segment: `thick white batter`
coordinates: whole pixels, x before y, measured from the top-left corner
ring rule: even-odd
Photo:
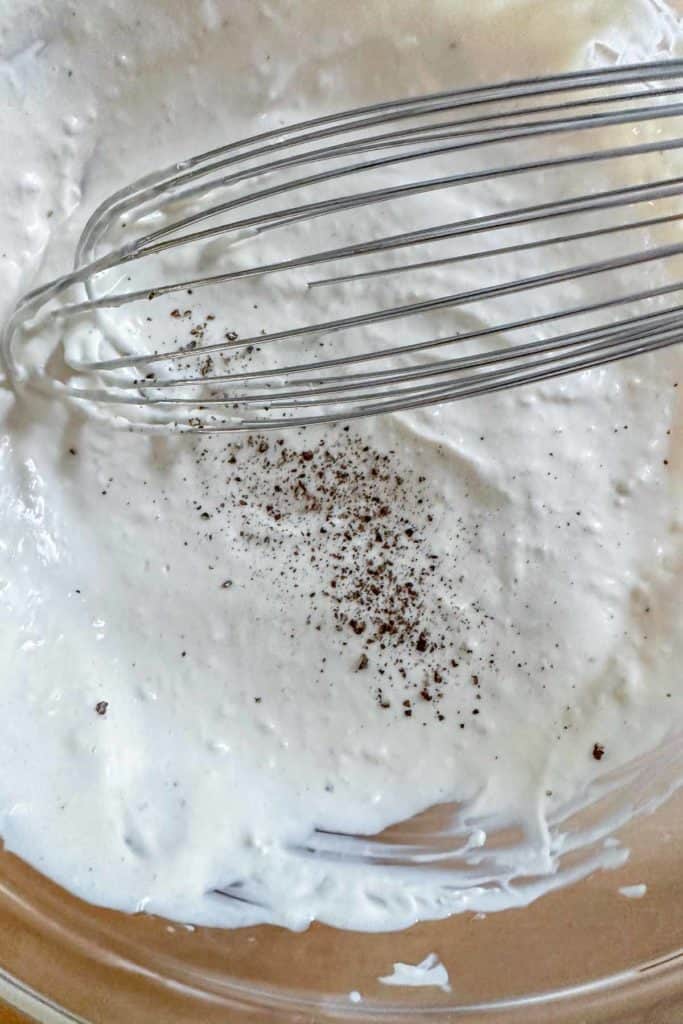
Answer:
[[[0,390],[0,666],[0,831],[7,846],[86,899],[127,910],[143,909],[187,921],[233,925],[270,921],[301,929],[314,919],[361,929],[392,928],[466,908],[491,910],[528,899],[556,882],[546,815],[580,795],[591,780],[658,746],[680,723],[681,438],[680,351],[670,351],[524,391],[334,429],[239,440],[118,434],[61,405]],[[660,2],[489,4],[485,16],[465,4],[196,3],[99,3],[6,4],[0,22],[4,208],[0,268],[7,304],[36,278],[66,269],[79,230],[96,201],[137,174],[239,136],[331,109],[468,82],[678,51],[681,37],[673,14]],[[369,835],[439,803],[467,803],[473,850],[504,824],[523,826],[523,839],[503,863],[483,864],[477,887],[463,893],[454,875],[417,873],[320,856],[326,832]],[[207,322],[208,298],[194,299],[177,336]],[[548,879],[533,888],[488,887],[539,873]],[[378,564],[389,561],[375,593],[367,590]],[[408,600],[394,598],[409,580]]]

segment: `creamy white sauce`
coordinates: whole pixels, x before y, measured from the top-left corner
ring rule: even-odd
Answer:
[[[391,494],[396,506],[415,519],[444,579],[423,588],[426,622],[449,624],[447,647],[457,665],[436,708],[410,691],[412,715],[404,715],[405,683],[394,667],[375,658],[359,673],[363,637],[336,629],[332,603],[309,597],[327,583],[309,554],[336,555],[320,534],[320,515],[300,505],[278,521],[265,513],[254,450],[214,437],[161,439],[114,431],[59,403],[0,390],[0,657],[3,713],[0,717],[0,831],[7,847],[87,900],[131,911],[143,909],[183,921],[231,926],[266,921],[303,929],[315,918],[344,928],[391,929],[465,909],[486,911],[519,905],[596,867],[621,863],[623,850],[603,847],[581,865],[558,870],[558,856],[568,844],[556,822],[559,807],[583,800],[587,787],[668,739],[680,718],[681,420],[680,351],[670,351],[518,392],[355,424],[352,441],[385,455],[407,482]],[[562,5],[565,32],[552,30],[560,5],[536,6],[533,24],[523,3],[475,14],[466,3],[394,6],[259,3],[179,5],[160,1],[153,4],[28,5],[3,3],[0,124],[4,140],[1,275],[8,301],[34,280],[66,269],[87,214],[107,193],[140,173],[225,141],[323,111],[463,82],[677,51],[681,35],[674,15],[661,3]],[[359,851],[342,836],[367,836],[437,805],[463,804],[458,868],[423,871],[334,855]],[[317,451],[321,439],[341,459],[349,442],[341,429],[286,433],[288,451]],[[100,318],[68,342],[76,349],[113,325]],[[520,830],[502,851],[489,853],[488,839],[507,825]],[[205,322],[211,297],[192,298],[192,323]],[[351,571],[363,560],[352,542],[342,556]],[[276,314],[296,314],[296,296],[284,295]],[[408,575],[416,565],[401,547],[396,557]],[[445,271],[435,271],[430,286],[445,291]],[[380,707],[379,687],[392,707]]]
[[[431,953],[422,961],[417,966],[400,962],[394,963],[391,975],[383,976],[378,979],[382,984],[393,986],[422,987],[437,987],[446,992],[451,992],[448,972],[435,953]]]
[[[639,883],[633,885],[623,886],[618,889],[619,893],[625,897],[631,899],[642,899],[647,893],[647,885],[643,883]]]

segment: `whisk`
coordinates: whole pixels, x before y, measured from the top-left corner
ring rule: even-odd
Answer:
[[[73,271],[27,294],[18,305],[3,336],[2,352],[7,374],[19,390],[28,386],[114,412],[112,419],[137,427],[232,431],[317,423],[402,410],[479,396],[580,371],[675,344],[683,335],[683,304],[672,305],[683,287],[678,265],[683,176],[672,173],[683,140],[675,132],[682,114],[683,60],[671,60],[520,80],[385,102],[272,130],[207,152],[140,179],[107,198],[90,217],[77,244]]]

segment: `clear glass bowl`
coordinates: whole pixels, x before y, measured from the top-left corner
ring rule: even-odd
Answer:
[[[302,934],[266,926],[240,930],[194,929],[143,914],[127,915],[89,905],[75,898],[11,854],[0,850],[0,997],[37,1020],[140,1024],[217,1023],[262,1020],[309,1024],[323,1021],[410,1022],[466,1020],[497,1023],[551,1021],[557,1024],[679,1024],[683,1019],[683,791],[673,792],[683,776],[683,745],[679,739],[601,784],[587,807],[578,812],[569,808],[555,821],[557,878],[568,882],[527,905],[523,901],[534,879],[520,879],[517,908],[484,916],[467,912],[391,934],[343,932],[316,924]],[[443,26],[436,33],[428,16],[420,43],[432,55],[430,37],[458,38],[454,64],[458,75],[477,75],[481,81],[543,71],[552,69],[556,52],[532,44],[544,34],[532,24],[543,19],[544,4],[489,5],[496,18],[496,47],[469,50],[447,17],[458,5],[443,4]],[[398,870],[429,871],[431,852],[449,860],[461,880],[471,862],[441,825],[445,809],[441,807],[372,841],[351,838],[333,846],[339,855],[390,858]],[[435,952],[449,971],[451,989],[387,987],[379,981],[397,961],[414,964]],[[551,6],[562,31],[553,33],[566,49],[588,32],[599,41],[602,23],[618,4],[586,5],[586,19],[573,22],[560,3]],[[592,870],[605,851],[618,859],[619,847],[604,845],[608,833],[631,851],[627,862],[611,870]],[[523,28],[534,54],[531,69],[503,45]],[[178,21],[193,17],[201,5],[176,4]],[[285,22],[297,23],[307,5],[288,4]],[[629,898],[618,889],[646,883],[644,898]],[[500,852],[514,837],[501,834],[488,840]],[[178,76],[177,67],[162,62],[153,74]],[[224,31],[233,33],[241,5],[236,4]],[[399,74],[392,90],[399,95],[417,83],[402,86]],[[211,45],[222,45],[221,29],[212,29]],[[386,13],[386,23],[400,16],[400,4]],[[341,21],[349,17],[344,5],[329,5],[338,12]],[[473,16],[471,30],[481,43],[481,30]],[[486,5],[465,4],[467,14]],[[102,857],[107,856],[107,837],[102,835]],[[420,864],[414,863],[417,850],[424,855]]]
[[[453,1020],[462,1016],[474,1021],[641,1022],[680,1022],[683,1012],[683,873],[679,867],[683,836],[683,791],[668,797],[682,776],[683,746],[678,738],[600,785],[589,806],[554,823],[555,835],[564,837],[557,861],[558,877],[578,878],[528,905],[487,915],[463,913],[444,921],[419,924],[401,933],[375,934],[344,932],[317,925],[300,934],[269,926],[234,931],[186,927],[142,914],[131,916],[91,906],[77,900],[7,852],[0,853],[0,996],[39,1021],[150,1022],[269,1020],[295,1022],[334,1020],[375,1021]],[[434,951],[449,971],[451,989],[389,987],[379,982],[397,960],[414,965]],[[376,839],[397,851],[408,839],[413,850],[419,828],[423,847],[445,839],[429,815]],[[636,817],[614,833],[631,854],[621,867],[590,872],[599,851],[621,849],[605,833],[636,810]],[[648,891],[642,898],[630,898],[618,889],[645,883]],[[359,839],[350,843],[366,854],[376,846]],[[412,870],[431,870],[424,862]]]

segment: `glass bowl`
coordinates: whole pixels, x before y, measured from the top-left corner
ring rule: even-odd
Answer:
[[[582,808],[566,807],[553,822],[552,891],[537,899],[539,879],[519,877],[506,893],[514,909],[485,914],[465,912],[393,933],[356,933],[315,925],[300,934],[269,926],[230,930],[189,927],[144,914],[127,915],[81,902],[7,851],[0,850],[0,997],[37,1021],[153,1024],[277,1021],[307,1024],[324,1021],[453,1021],[462,1017],[474,1022],[551,1021],[561,1024],[678,1024],[683,1018],[683,870],[683,791],[675,792],[683,776],[683,746],[678,738],[614,776],[603,777]],[[456,3],[430,6],[445,22],[437,33],[427,17],[419,41],[426,55],[437,53],[446,36],[455,50],[458,83],[552,70],[559,49],[573,39],[578,61],[591,37],[598,47],[602,24],[619,4],[585,4],[586,18],[574,25],[563,4],[490,4],[486,17],[495,9],[495,46],[469,51],[464,32],[456,31]],[[488,873],[485,883],[494,895],[506,849],[519,838],[511,832],[489,836],[484,849],[453,841],[453,808],[438,807],[377,837],[318,837],[308,855],[371,858],[407,874],[435,870],[457,872],[460,886],[481,885],[482,857]],[[380,982],[397,962],[416,964],[435,953],[449,972],[450,989],[395,987]],[[548,37],[547,51],[532,45],[533,62],[530,68],[505,46],[522,28],[532,41],[545,8],[563,27]],[[291,24],[305,17],[309,5],[287,4],[281,46],[301,43]],[[175,5],[175,15],[186,34],[195,30],[191,22],[206,5]],[[402,6],[377,5],[386,38]],[[474,9],[488,6],[467,4],[469,32],[483,39]],[[221,32],[234,32],[232,20],[227,28],[211,26],[210,44],[222,46]],[[438,87],[438,78],[408,83],[418,91]],[[349,18],[343,5],[330,5],[330,20]],[[179,76],[172,64],[160,62],[154,74]],[[645,4],[627,4],[632,20],[644,17]],[[231,80],[226,72],[220,96],[226,103]],[[411,59],[393,58],[409,76]],[[233,5],[229,16],[238,24],[241,5]],[[348,79],[353,82],[356,58],[351,52]],[[143,148],[127,157],[145,162]],[[142,88],[136,101],[146,110]],[[397,80],[394,93],[408,92]],[[374,87],[383,95],[380,74]],[[471,56],[486,53],[485,63]]]
[[[86,904],[65,892],[8,852],[0,853],[0,996],[38,1021],[151,1022],[268,1020],[294,1022],[335,1020],[374,1021],[451,1021],[462,1016],[474,1021],[641,1022],[679,1022],[683,1011],[683,879],[679,853],[683,839],[683,792],[672,793],[681,778],[683,748],[677,736],[656,752],[603,782],[582,811],[569,811],[552,825],[557,852],[554,879],[566,883],[536,900],[532,879],[519,880],[518,908],[486,914],[461,913],[443,921],[421,923],[403,932],[378,934],[340,931],[316,924],[301,934],[270,926],[231,930],[193,928],[143,914],[127,915]],[[427,847],[443,808],[372,840],[349,838],[344,856],[388,844],[400,870],[408,870],[411,852],[399,866],[401,846],[414,851],[418,832]],[[378,979],[391,974],[394,962],[418,964],[433,952],[448,969],[450,992],[437,987],[389,987]],[[607,853],[612,868],[594,870]],[[430,870],[429,864],[412,864],[414,871]],[[616,823],[637,814],[609,836]],[[493,837],[499,847],[506,837]]]

